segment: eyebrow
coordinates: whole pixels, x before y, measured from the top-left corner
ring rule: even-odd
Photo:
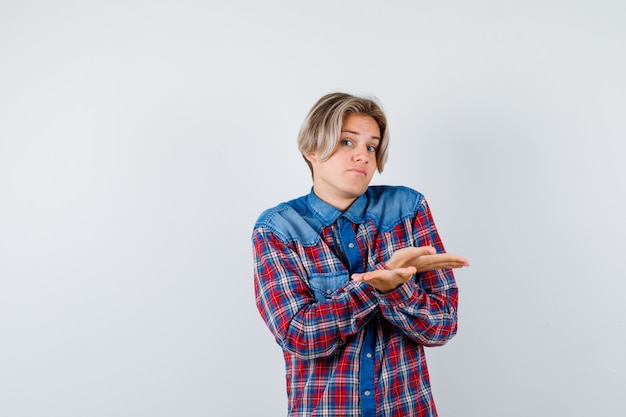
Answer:
[[[342,134],[344,132],[354,134],[360,136],[360,133],[358,132],[345,129],[343,129],[341,130]],[[380,137],[376,136],[372,136],[371,138],[375,140],[381,141]]]

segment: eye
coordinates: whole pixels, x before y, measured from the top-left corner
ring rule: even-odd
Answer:
[[[346,146],[350,146],[354,143],[350,140],[348,139],[344,139],[340,141],[341,145]]]
[[[374,152],[374,154],[377,150],[377,147],[373,146],[368,146],[367,148],[369,152]]]

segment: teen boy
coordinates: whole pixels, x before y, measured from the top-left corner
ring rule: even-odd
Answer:
[[[455,335],[457,328],[457,287],[451,269],[470,265],[464,257],[446,254],[423,194],[405,187],[369,186],[375,171],[383,172],[389,141],[386,115],[375,101],[342,93],[332,93],[323,97],[313,106],[304,122],[298,137],[299,149],[312,172],[313,186],[309,194],[274,207],[261,214],[253,229],[255,295],[258,310],[283,351],[285,360],[289,416],[436,416],[423,347],[442,345]]]

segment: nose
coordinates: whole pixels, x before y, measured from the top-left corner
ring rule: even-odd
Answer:
[[[357,162],[363,162],[367,163],[368,161],[368,151],[367,146],[356,146],[354,150],[353,156],[353,160]]]

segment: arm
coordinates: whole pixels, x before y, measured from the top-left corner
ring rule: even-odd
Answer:
[[[345,342],[346,338],[357,333],[378,310],[378,301],[371,286],[357,282],[348,282],[339,288],[331,298],[322,302],[317,302],[306,283],[306,271],[298,254],[269,230],[258,227],[253,232],[255,294],[257,307],[263,319],[281,347],[301,358],[308,359],[330,355]]]
[[[442,345],[455,335],[457,327],[456,313],[458,302],[458,292],[451,267],[456,268],[470,265],[464,257],[446,254],[438,234],[426,201],[420,200],[413,222],[412,236],[416,247],[407,247],[396,251],[386,263],[387,270],[377,270],[354,276],[353,279],[369,283],[376,288],[382,314],[391,323],[402,330],[407,336],[421,344],[429,346]],[[413,280],[402,272],[409,268],[418,273]]]
[[[410,278],[415,271],[415,267],[409,267],[390,270],[377,270],[363,274],[355,274],[352,279],[367,282],[377,289],[376,295],[383,316],[395,326],[399,328],[409,337],[419,343],[428,346],[435,346],[445,344],[456,332],[456,322],[457,290],[455,286],[438,291],[428,292]],[[443,280],[437,274],[453,273],[451,270],[436,270],[418,274],[418,282],[424,282],[428,279],[438,281]],[[391,283],[403,282],[390,290]],[[443,278],[447,280],[454,277]]]
[[[415,280],[410,280],[390,293],[377,293],[382,314],[390,323],[399,328],[411,339],[425,346],[436,346],[443,345],[456,334],[457,328],[458,291],[451,270],[437,270],[422,273],[417,275]]]

